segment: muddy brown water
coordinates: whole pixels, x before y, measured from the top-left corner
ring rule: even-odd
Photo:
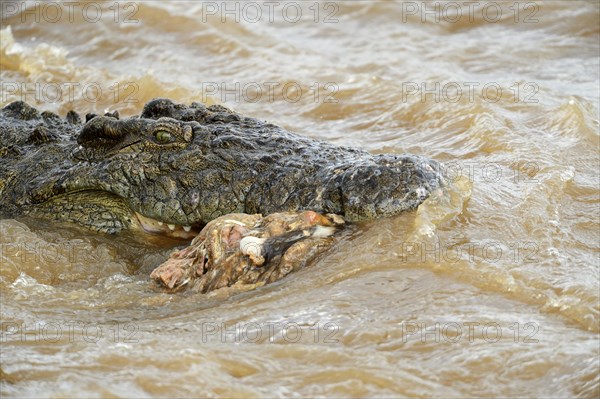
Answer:
[[[147,100],[161,95],[182,102],[219,103],[314,138],[364,148],[375,153],[408,152],[428,155],[446,163],[454,184],[447,196],[432,198],[413,213],[359,225],[341,235],[334,251],[312,266],[274,284],[249,292],[206,295],[162,292],[149,280],[149,273],[179,242],[130,235],[102,236],[73,227],[25,219],[0,221],[1,259],[0,287],[2,335],[0,389],[3,396],[46,397],[263,397],[267,396],[478,397],[599,397],[599,330],[599,7],[596,1],[499,2],[475,3],[358,1],[313,3],[157,2],[82,2],[60,8],[51,2],[2,2],[1,58],[2,106],[18,98],[63,115],[71,108],[83,113],[119,110],[122,115],[136,115]]]

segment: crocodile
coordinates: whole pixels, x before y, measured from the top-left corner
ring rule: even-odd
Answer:
[[[239,114],[220,105],[180,104],[159,97],[147,103],[139,116],[120,118],[117,111],[103,115],[87,114],[84,122],[78,113],[70,110],[64,118],[48,111],[42,112],[22,101],[11,102],[0,110],[0,218],[13,218],[25,216],[75,223],[99,232],[110,233],[133,230],[191,239],[211,220],[230,213],[269,214],[276,212],[310,210],[327,214],[338,214],[350,222],[391,216],[414,209],[432,193],[446,184],[438,162],[423,156],[407,154],[373,154],[360,149],[341,146],[291,133],[273,124]]]

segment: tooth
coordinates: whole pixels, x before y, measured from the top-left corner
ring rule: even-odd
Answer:
[[[175,229],[175,225],[173,224],[169,224],[167,225],[170,230],[174,230]]]
[[[158,221],[158,225],[161,226],[163,226],[164,223],[162,221]]]
[[[186,232],[190,232],[191,228],[191,226],[183,226],[184,231]]]

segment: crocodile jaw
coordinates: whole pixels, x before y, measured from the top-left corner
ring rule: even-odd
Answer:
[[[85,226],[95,231],[112,234],[128,229],[140,232],[182,239],[192,239],[197,235],[202,226],[198,224],[184,226],[168,223],[145,216],[131,209],[126,200],[115,194],[106,191],[90,189],[62,194],[50,197],[46,201],[29,206],[28,215],[41,218],[74,223]]]
[[[199,228],[191,225],[181,226],[183,225],[170,224],[144,216],[137,212],[133,212],[137,221],[137,225],[132,226],[140,229],[147,233],[156,234],[172,237],[186,239],[193,239],[199,232]]]

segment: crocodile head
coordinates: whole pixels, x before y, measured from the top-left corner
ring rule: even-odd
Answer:
[[[16,207],[36,216],[79,223],[100,231],[113,233],[128,228],[186,238],[193,237],[206,222],[228,213],[268,213],[306,209],[344,215],[347,220],[361,220],[393,215],[414,208],[443,183],[438,164],[428,158],[412,155],[373,155],[364,151],[338,146],[296,135],[270,124],[241,116],[220,106],[205,107],[195,103],[189,107],[158,98],[147,104],[140,117],[120,119],[115,115],[92,116],[71,140],[64,138],[51,147],[26,148],[30,162],[23,162],[15,168],[30,168],[28,182],[18,179],[24,187],[12,193]],[[6,202],[9,189],[0,195],[0,201]]]
[[[113,116],[95,116],[84,125],[76,139],[76,146],[66,155],[72,162],[66,170],[57,170],[48,178],[44,173],[33,184],[34,188],[30,192],[31,214],[38,217],[66,220],[86,225],[98,231],[116,232],[126,228],[184,238],[194,237],[205,222],[206,211],[202,212],[199,208],[207,208],[209,203],[218,202],[218,193],[222,192],[227,165],[214,159],[209,166],[203,156],[203,151],[197,142],[202,134],[202,128],[198,122],[186,122],[169,118],[150,119],[144,118],[117,119]],[[215,203],[215,208],[237,209],[234,204]],[[209,191],[215,194],[213,202],[209,195]]]

